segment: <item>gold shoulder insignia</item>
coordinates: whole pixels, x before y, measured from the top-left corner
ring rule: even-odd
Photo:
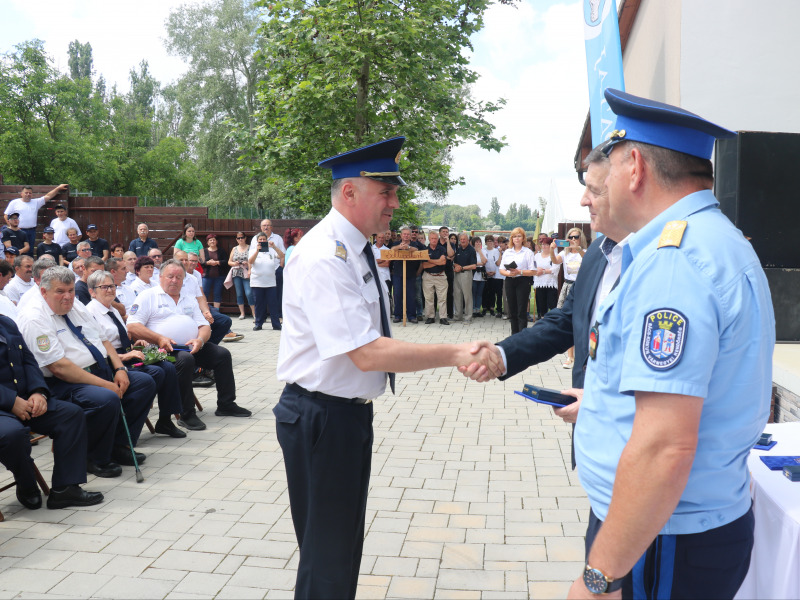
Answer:
[[[667,247],[680,247],[681,242],[687,226],[687,221],[671,221],[666,223],[659,239],[658,248]]]
[[[347,250],[344,244],[338,240],[334,243],[336,243],[335,256],[345,261],[347,260]]]

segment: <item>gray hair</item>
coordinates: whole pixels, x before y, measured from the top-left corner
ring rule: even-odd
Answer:
[[[76,251],[79,251],[84,248],[87,248],[91,250],[91,244],[87,241],[81,241],[83,242],[79,242],[76,246]]]
[[[110,271],[113,269],[119,268],[122,264],[122,260],[115,258],[109,258],[105,263],[105,270]]]
[[[17,269],[21,267],[23,262],[27,259],[34,260],[31,256],[23,254],[24,255],[18,255],[14,260],[14,265],[15,269]]]
[[[50,254],[44,255],[35,261],[32,270],[32,276],[38,280],[41,276],[43,272],[52,267],[56,266],[55,260]]]
[[[400,228],[400,232],[404,231],[406,230],[411,231],[411,230],[410,226],[406,225]]]
[[[592,164],[607,165],[611,162],[607,155],[603,152],[607,143],[608,142],[603,142],[593,148],[586,157],[583,162],[583,166],[587,168]]]
[[[471,237],[469,232],[467,231],[461,231],[463,232],[459,233],[459,240],[462,236],[466,236],[468,239],[468,241]]]
[[[686,181],[694,181],[709,189],[713,187],[714,179],[713,165],[709,159],[705,159],[662,147],[635,141],[628,141],[620,144],[626,153],[626,157],[630,156],[631,150],[635,148],[639,151],[652,170],[656,180],[661,186],[668,190],[674,189]]]
[[[193,252],[188,252],[187,255],[188,258],[194,257],[199,260],[199,255]],[[265,235],[263,232],[262,233],[262,235]]]
[[[66,284],[75,284],[75,274],[66,267],[58,266],[53,266],[45,271],[42,275],[40,285],[40,287],[46,290],[50,290],[53,284],[61,283]]]
[[[173,258],[165,261],[162,264],[160,271],[163,274],[167,268],[171,266],[175,266],[179,267],[184,273],[184,278],[186,274],[185,266],[184,268],[183,264],[178,260]]]
[[[97,270],[90,275],[87,282],[87,286],[91,289],[93,289],[102,284],[106,279],[110,279],[113,284],[113,274],[107,271],[101,270]]]

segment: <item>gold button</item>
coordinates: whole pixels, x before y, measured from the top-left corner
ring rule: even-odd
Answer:
[[[14,378],[14,383],[17,384],[17,380],[15,379]]]
[[[10,364],[9,362],[10,367],[13,367],[14,366],[12,361]]]
[[[21,350],[22,349],[22,345],[20,345],[17,347]]]

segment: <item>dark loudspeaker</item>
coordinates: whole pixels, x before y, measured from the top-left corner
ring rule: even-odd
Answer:
[[[767,274],[775,311],[777,340],[782,341],[800,341],[800,245],[795,239],[797,217],[800,211],[796,170],[800,151],[800,134],[765,132],[740,132],[736,138],[717,141],[715,153],[715,194],[720,203],[720,209],[750,240]]]

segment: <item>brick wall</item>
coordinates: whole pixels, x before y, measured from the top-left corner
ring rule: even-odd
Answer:
[[[775,423],[793,422],[800,421],[800,396],[788,390],[780,385],[776,384],[773,387],[773,406],[772,415]]]

